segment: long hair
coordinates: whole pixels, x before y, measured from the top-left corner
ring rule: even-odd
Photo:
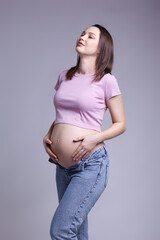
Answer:
[[[100,81],[100,80],[105,74],[110,73],[110,75],[112,70],[114,57],[113,41],[112,37],[106,28],[98,24],[94,24],[96,25],[91,25],[96,27],[100,29],[100,34],[99,45],[98,45],[100,52],[98,56],[97,55],[96,63],[95,76],[93,80],[94,81]],[[77,62],[76,66],[72,67],[68,70],[66,74],[67,78],[71,80],[74,75],[77,71],[79,67],[80,60],[80,56],[78,54],[77,58]]]

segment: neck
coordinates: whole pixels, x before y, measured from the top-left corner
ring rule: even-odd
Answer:
[[[83,74],[89,74],[94,73],[96,68],[95,65],[96,59],[92,57],[88,57],[88,56],[86,57],[81,57],[80,60],[78,71],[78,73]]]

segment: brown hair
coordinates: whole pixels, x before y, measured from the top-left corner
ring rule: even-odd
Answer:
[[[98,24],[96,24],[91,26],[98,27],[100,31],[100,35],[99,44],[98,46],[100,50],[100,54],[97,57],[96,61],[96,65],[95,78],[92,80],[95,81],[99,81],[105,74],[109,73],[111,74],[113,64],[114,56],[113,45],[113,41],[112,37],[108,31],[102,26]],[[67,79],[69,79],[71,80],[73,76],[77,71],[79,67],[80,60],[80,56],[77,56],[77,62],[76,66],[72,67],[67,71],[66,75]]]

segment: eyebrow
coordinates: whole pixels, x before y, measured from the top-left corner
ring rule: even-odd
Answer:
[[[97,35],[92,32],[88,32],[95,35],[95,36]],[[82,33],[86,33],[84,30]]]

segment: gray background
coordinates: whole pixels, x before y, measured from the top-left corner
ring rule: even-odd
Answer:
[[[0,77],[1,81],[0,94],[0,142],[1,149],[0,164],[0,239],[5,240],[11,239],[16,240],[50,240],[49,229],[51,220],[58,203],[55,181],[55,165],[48,162],[48,156],[44,150],[42,140],[55,118],[55,110],[53,104],[54,86],[59,73],[63,70],[75,65],[77,57],[75,49],[75,43],[82,30],[93,24],[99,23],[108,29],[112,36],[114,41],[115,59],[113,72],[119,83],[123,98],[127,121],[127,131],[123,134],[106,142],[110,158],[110,168],[108,186],[94,207],[89,214],[89,235],[92,240],[102,239],[111,240],[160,240],[160,234],[159,221],[160,184],[159,171],[160,167],[159,158],[159,124],[160,120],[159,107],[159,92],[160,34],[159,30],[160,16],[160,5],[158,0],[141,0],[129,1],[125,0],[93,1],[82,1],[70,0],[64,1],[38,0],[14,1],[0,0],[0,48],[1,64]],[[112,124],[108,110],[104,117],[102,131]]]

